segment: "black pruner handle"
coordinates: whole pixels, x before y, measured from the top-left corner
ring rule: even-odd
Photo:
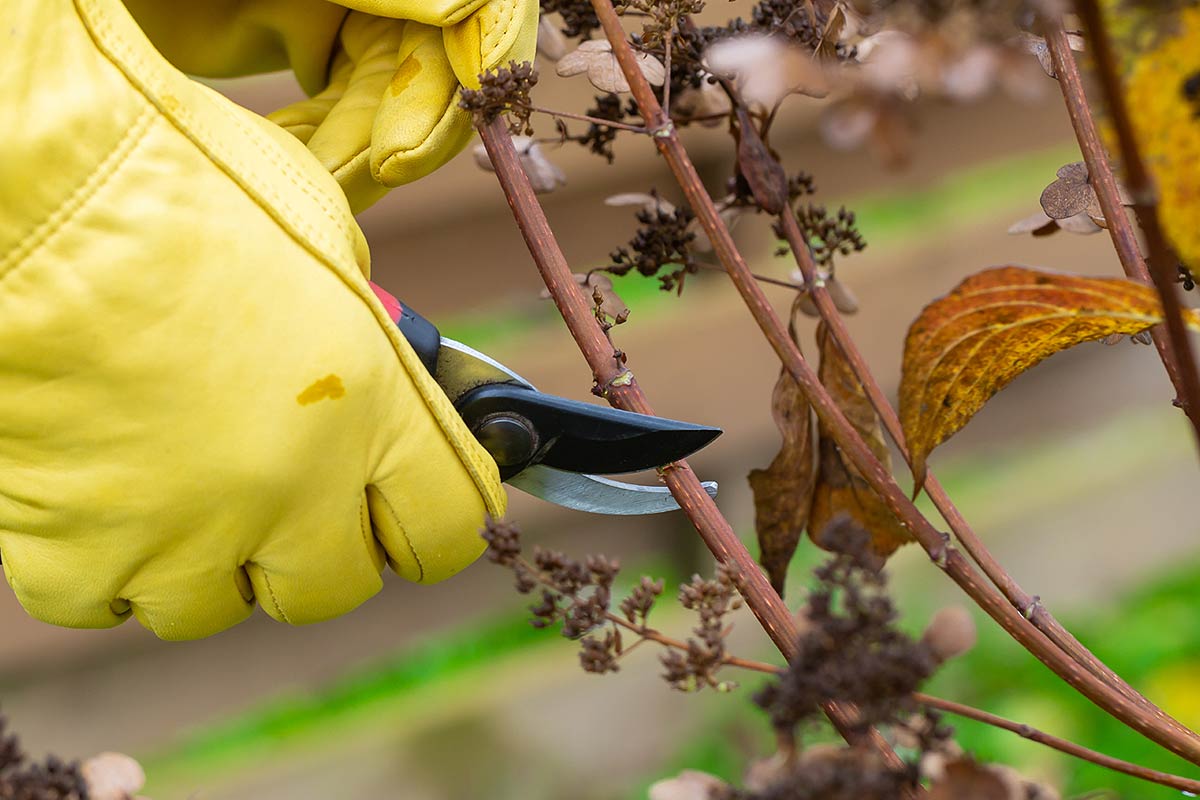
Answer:
[[[439,332],[434,325],[402,303],[396,298],[371,281],[370,286],[382,303],[393,321],[410,344],[431,375],[436,371],[441,338]]]

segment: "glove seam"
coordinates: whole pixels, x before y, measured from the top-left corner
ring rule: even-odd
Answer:
[[[138,48],[124,39],[105,10],[97,7],[97,0],[74,0],[79,15],[99,51],[104,54],[125,79],[216,167],[222,171],[284,231],[342,281],[374,315],[431,416],[447,438],[493,517],[502,515],[505,503],[494,464],[486,458],[463,424],[455,426],[449,416],[456,415],[447,398],[420,363],[411,347],[395,328],[379,300],[367,289],[365,281],[356,281],[340,267],[333,254],[339,250],[333,241],[310,226],[291,223],[281,212],[293,214],[290,203],[261,180],[253,181],[238,173],[227,152],[211,145],[212,135],[167,88],[136,75],[136,67],[150,73]],[[328,200],[315,191],[315,184],[277,159],[279,145],[221,104],[208,104],[252,141],[270,146],[257,148],[278,173],[312,200],[348,241],[353,237],[345,224],[338,218]],[[178,76],[182,92],[198,92],[200,87],[164,62],[161,67]],[[247,175],[257,175],[260,169],[246,168]]]
[[[154,118],[152,107],[146,106],[122,137],[96,165],[70,195],[65,198],[52,211],[9,250],[0,261],[0,284],[16,271],[63,229],[86,207],[89,202],[118,172],[145,137]]]
[[[400,536],[418,568],[418,575],[415,582],[419,583],[424,579],[425,573],[425,569],[415,549],[412,544],[405,527],[401,522],[386,494],[382,490],[377,490],[377,494],[383,502],[387,509],[400,534]]]
[[[267,571],[263,565],[252,562],[247,562],[247,565],[254,564],[258,569],[262,576],[262,580],[267,589],[272,604],[280,620],[287,624],[293,624],[288,617],[281,604],[271,583],[270,577]]]

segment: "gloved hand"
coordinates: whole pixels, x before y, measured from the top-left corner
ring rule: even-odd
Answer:
[[[113,626],[132,614],[164,639],[210,635],[247,617],[256,601],[279,620],[302,624],[342,614],[379,590],[385,561],[407,579],[431,583],[468,565],[484,549],[477,531],[485,513],[501,514],[505,503],[495,464],[474,439],[367,286],[367,246],[336,183],[297,139],[181,74],[163,60],[117,0],[8,0],[0,5],[0,27],[10,43],[0,66],[0,130],[5,131],[0,171],[0,550],[7,579],[28,613],[54,624],[83,627]]]
[[[441,166],[464,147],[473,133],[470,115],[458,107],[458,84],[478,88],[478,74],[495,66],[534,58],[539,4],[536,0],[248,0],[179,3],[173,0],[127,0],[127,5],[159,49],[184,72],[212,77],[237,75],[291,66],[311,98],[278,111],[269,117],[301,139],[341,184],[356,212],[372,204],[391,188],[424,176]]]

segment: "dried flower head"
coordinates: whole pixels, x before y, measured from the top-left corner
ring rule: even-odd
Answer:
[[[530,121],[531,107],[530,91],[538,80],[538,74],[529,62],[518,63],[512,60],[507,68],[501,67],[486,72],[479,76],[480,89],[461,89],[459,106],[472,113],[478,123],[490,123],[503,113],[510,113],[513,119],[510,125],[510,132],[532,135],[533,131]]]

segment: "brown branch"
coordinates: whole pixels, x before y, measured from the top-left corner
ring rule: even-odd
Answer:
[[[646,414],[655,413],[633,375],[616,355],[612,344],[594,316],[593,307],[582,294],[525,173],[504,122],[499,118],[477,127],[504,193],[540,274],[568,328],[592,370],[598,392],[618,408]],[[784,657],[790,660],[797,655],[798,631],[790,612],[685,461],[680,461],[662,468],[663,480],[717,561],[732,568],[745,602]],[[855,711],[830,701],[823,708],[836,729],[850,742],[862,739],[854,730]],[[878,748],[890,765],[897,766],[903,763],[875,729],[866,736],[871,745]]]
[[[1051,22],[1045,36],[1046,44],[1083,157],[1089,171],[1089,181],[1097,196],[1112,241],[1126,276],[1143,283],[1155,285],[1155,280],[1141,252],[1136,233],[1122,203],[1116,180],[1085,93],[1082,78],[1061,19],[1057,18]],[[1168,326],[1158,325],[1150,330],[1153,341],[1177,394],[1177,402],[1186,412],[1200,442],[1200,410],[1195,403],[1184,403],[1183,399],[1189,396],[1187,380],[1181,367],[1179,354]],[[1171,287],[1170,294],[1174,296],[1174,274],[1169,277]]]
[[[1068,740],[1045,733],[1028,725],[1012,721],[970,706],[916,692],[913,697],[920,704],[1012,732],[1022,737],[1091,763],[1144,780],[1195,794],[1200,792],[1200,781],[1147,768],[1088,749]]]
[[[928,472],[924,488],[960,543],[972,559],[1018,611],[1028,619],[1060,649],[1103,681],[1149,713],[1153,714],[1185,736],[1190,732],[1130,686],[1063,627],[1036,598],[1027,594],[992,554],[961,513],[933,474]],[[817,279],[817,268],[795,216],[790,209],[779,215],[780,226],[821,317],[826,323],[886,429],[907,462],[911,462],[902,426],[896,413],[876,380],[827,290]]]
[[[752,276],[670,122],[663,113],[648,82],[637,67],[635,57],[610,0],[590,0],[656,144],[709,237],[718,256],[773,349],[811,403],[821,422],[831,431],[840,448],[932,558],[994,620],[1031,653],[1078,691],[1128,726],[1191,761],[1200,764],[1200,737],[1186,735],[1141,707],[1070,658],[991,587],[933,525],[925,519],[844,416],[786,332],[785,327]]]

